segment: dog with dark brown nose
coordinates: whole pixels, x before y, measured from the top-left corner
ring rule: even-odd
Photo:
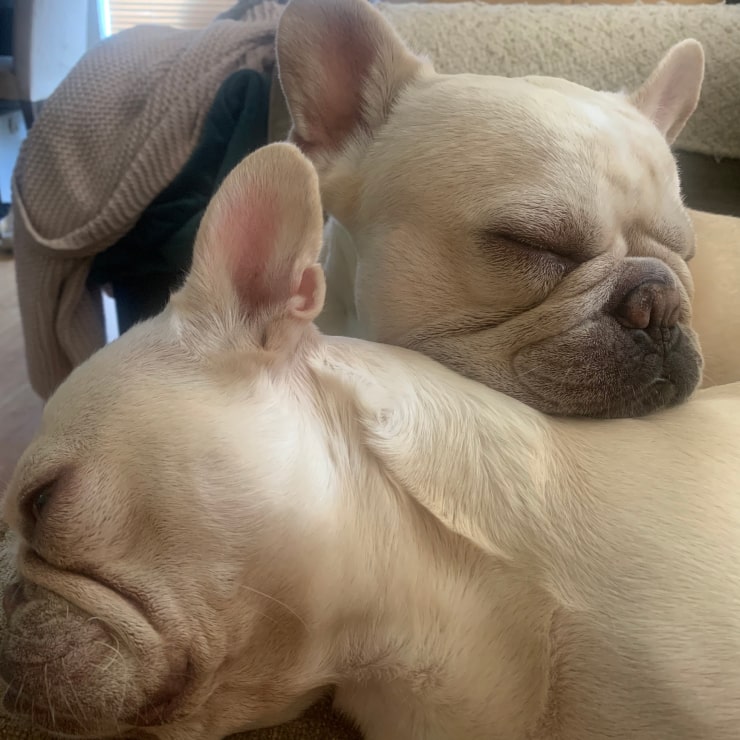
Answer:
[[[317,166],[328,223],[323,261],[327,276],[327,305],[317,323],[325,333],[348,335],[415,349],[476,380],[548,413],[567,416],[614,417],[639,416],[684,402],[702,382],[703,357],[692,320],[693,284],[688,264],[696,251],[692,222],[682,200],[677,169],[670,148],[697,105],[704,75],[704,57],[701,44],[689,38],[668,49],[642,85],[628,93],[595,91],[561,79],[541,77],[509,78],[435,72],[430,62],[415,55],[374,7],[363,0],[292,0],[281,19],[276,43],[280,77],[293,124],[292,139]],[[734,377],[740,379],[740,359]]]

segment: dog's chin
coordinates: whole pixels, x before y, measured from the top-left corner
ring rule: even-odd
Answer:
[[[511,395],[544,412],[555,415],[601,418],[621,418],[638,417],[682,403],[688,399],[701,382],[703,362],[695,337],[689,329],[677,328],[666,334],[666,341],[656,341],[645,334],[618,330],[606,331],[601,321],[561,336],[552,338],[524,348],[517,353],[512,362],[516,383]]]
[[[644,333],[627,331],[611,319],[603,317],[582,324],[565,333],[528,342],[499,337],[496,327],[468,334],[427,333],[423,336],[405,337],[402,345],[425,354],[459,373],[518,400],[541,412],[559,416],[601,418],[623,418],[638,417],[682,403],[688,399],[701,383],[703,363],[695,333],[689,327],[676,327],[658,341]]]

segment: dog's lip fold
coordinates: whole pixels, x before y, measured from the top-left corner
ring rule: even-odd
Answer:
[[[137,709],[134,716],[125,718],[125,723],[137,727],[145,727],[165,723],[177,710],[184,698],[191,680],[191,657],[186,653],[182,657],[186,668],[181,671],[170,670],[166,677],[164,686],[157,690],[156,694]],[[149,598],[133,589],[124,587],[105,576],[92,572],[88,569],[77,569],[74,574],[88,579],[114,593],[125,602],[158,634],[163,633],[155,616],[156,612]]]
[[[115,594],[149,623],[153,627],[157,626],[150,620],[151,606],[148,599],[134,589],[123,586],[114,579],[103,574],[94,569],[82,565],[67,567],[61,567],[48,560],[36,548],[30,547],[25,554],[31,567],[73,576],[88,580]],[[39,580],[31,578],[31,582]]]
[[[624,398],[613,395],[611,403],[596,404],[589,408],[581,405],[582,393],[578,394],[578,409],[568,402],[554,404],[552,394],[538,392],[539,384],[529,370],[522,377],[516,369],[516,361],[519,354],[533,348],[537,343],[511,349],[508,364],[518,387],[509,387],[507,394],[547,414],[566,417],[609,418],[623,418],[643,416],[658,410],[672,407],[686,400],[700,384],[702,363],[700,356],[686,352],[679,345],[690,341],[685,326],[680,325],[672,330],[660,329],[659,336],[653,337],[646,331],[631,330],[634,335],[643,335],[646,347],[654,357],[660,358],[660,366],[656,367],[652,377],[644,377],[638,386],[624,388]],[[435,327],[405,335],[390,342],[433,356],[444,364],[450,364],[450,359],[443,360],[425,345],[444,338],[464,336],[496,329],[503,325],[505,321],[468,320],[464,325],[458,321],[455,327]],[[472,372],[463,367],[459,372],[496,389],[490,378]],[[599,310],[594,315],[618,324],[612,317]]]
[[[134,727],[150,727],[168,723],[178,711],[185,700],[192,680],[192,664],[188,657],[185,662],[185,668],[181,672],[171,671],[167,675],[163,684],[144,704],[137,709],[134,716],[123,717],[124,723]]]
[[[72,572],[76,575],[86,578],[98,584],[104,588],[114,593],[123,600],[149,623],[153,626],[150,616],[151,610],[146,599],[139,594],[132,590],[115,583],[108,579],[86,569],[80,569]]]
[[[88,580],[112,594],[130,610],[134,612],[138,618],[142,620],[157,634],[162,634],[162,626],[155,617],[156,612],[149,598],[132,588],[124,586],[109,577],[100,573],[93,569],[82,566],[71,568],[60,568],[47,560],[36,549],[28,548],[25,556],[30,563],[32,567],[54,572]],[[39,584],[65,599],[64,595],[45,585],[46,578]],[[78,608],[89,611],[83,604],[77,604]],[[38,578],[31,578],[32,582],[40,583]]]

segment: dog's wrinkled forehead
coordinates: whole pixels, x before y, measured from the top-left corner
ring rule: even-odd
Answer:
[[[63,433],[71,438],[91,437],[128,420],[137,415],[141,418],[157,414],[164,407],[171,407],[177,394],[177,387],[185,378],[193,376],[197,370],[193,361],[189,360],[185,345],[167,337],[168,318],[159,317],[153,321],[136,327],[118,340],[102,349],[74,371],[49,400],[45,408],[42,423],[42,433]]]
[[[185,405],[177,401],[186,377],[194,377],[193,367],[189,367],[186,355],[176,344],[165,340],[162,318],[133,329],[119,340],[101,350],[75,370],[57,390],[45,406],[39,433],[21,461],[16,473],[16,481],[24,486],[59,477],[62,471],[103,467],[136,458],[141,450],[156,448],[157,438],[166,428],[178,425]]]
[[[112,520],[185,522],[208,511],[210,519],[225,527],[232,526],[210,502],[230,500],[229,496],[249,495],[250,508],[276,507],[282,499],[273,492],[293,489],[291,455],[298,447],[299,426],[284,400],[280,385],[259,371],[256,363],[251,372],[249,354],[240,357],[245,372],[239,375],[222,368],[220,362],[208,363],[190,355],[187,345],[172,338],[169,316],[162,316],[135,328],[77,368],[47,403],[40,433],[24,455],[8,488],[4,511],[7,522],[25,532],[26,523],[19,520],[23,497],[45,487],[53,488],[55,504],[71,521],[79,519],[81,512]],[[242,484],[237,492],[230,491],[235,480]],[[234,511],[242,504],[227,505]],[[247,527],[249,517],[239,526]]]
[[[548,214],[567,213],[571,219],[583,213],[587,231],[608,230],[633,222],[638,229],[653,223],[657,232],[663,223],[675,233],[677,224],[686,226],[672,236],[680,252],[692,241],[690,225],[680,201],[677,170],[667,142],[660,132],[621,95],[596,92],[565,81],[546,78],[505,79],[471,75],[439,76],[409,88],[399,98],[384,130],[380,131],[363,166],[368,201],[393,214],[394,203],[402,202],[408,211],[409,198],[417,198],[420,212],[448,214],[446,221],[478,229],[502,214],[519,221],[538,221]],[[399,199],[395,186],[402,188],[404,197]]]
[[[290,490],[293,481],[286,478],[303,472],[293,465],[285,449],[301,450],[299,415],[290,391],[297,382],[302,352],[317,336],[310,323],[323,305],[323,274],[314,260],[320,248],[322,222],[318,181],[312,166],[292,145],[278,144],[255,152],[231,172],[208,207],[195,242],[193,266],[187,280],[160,315],[133,328],[75,369],[46,404],[39,434],[22,459],[11,483],[11,510],[13,496],[63,477],[86,501],[101,489],[145,497],[154,490],[170,492],[155,499],[176,508],[187,500],[205,502],[234,480],[261,481],[260,490]]]

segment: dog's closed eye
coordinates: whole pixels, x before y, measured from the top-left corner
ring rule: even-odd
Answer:
[[[486,252],[493,257],[497,250],[504,249],[509,253],[513,252],[515,256],[523,258],[531,258],[548,260],[562,275],[577,267],[578,261],[570,256],[557,251],[549,245],[543,245],[533,242],[528,238],[523,238],[505,231],[497,230],[482,230],[479,235],[478,241]]]
[[[56,481],[52,481],[32,489],[23,499],[23,508],[27,518],[30,522],[35,523],[39,521],[44,511],[47,507],[53,495],[56,485]]]

